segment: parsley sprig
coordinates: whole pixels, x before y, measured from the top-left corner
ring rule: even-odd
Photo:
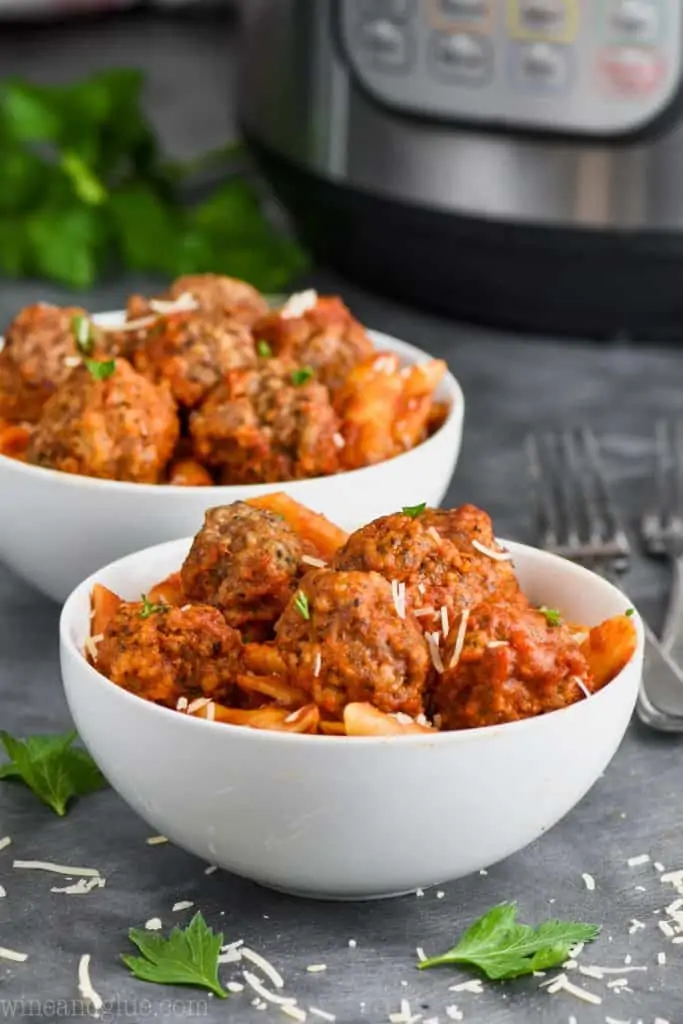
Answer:
[[[72,746],[78,734],[73,730],[63,734],[29,736],[22,740],[14,737],[5,731],[0,731],[0,741],[10,759],[8,763],[0,765],[0,780],[15,780],[23,782],[36,796],[60,816],[64,816],[73,797],[89,794],[106,786],[106,780],[88,752],[81,748]]]
[[[91,356],[94,350],[95,338],[94,325],[88,316],[83,314],[76,314],[72,320],[72,329],[74,336],[77,349],[82,356]]]
[[[299,613],[305,620],[309,621],[311,617],[308,597],[301,589],[295,594],[294,606]]]
[[[307,265],[302,251],[267,219],[244,149],[232,143],[184,164],[171,162],[161,149],[155,129],[145,114],[143,103],[144,76],[134,69],[111,69],[65,85],[44,86],[18,79],[6,79],[0,86],[0,192],[3,201],[0,222],[0,271],[13,277],[45,277],[75,288],[89,288],[117,264],[130,271],[159,273],[165,277],[208,270],[246,279],[264,291],[279,292]],[[221,183],[209,188],[212,178]]]
[[[297,387],[301,386],[314,377],[314,370],[310,367],[306,366],[292,371],[291,376],[292,383]]]
[[[218,981],[218,957],[223,941],[223,935],[212,931],[205,921],[201,913],[197,913],[186,928],[175,927],[167,938],[143,929],[129,929],[129,938],[142,955],[138,956],[122,954],[121,958],[137,979],[159,984],[179,984],[205,988],[221,998],[227,998],[228,994]]]
[[[142,607],[138,616],[142,619],[147,619],[153,615],[169,611],[170,606],[162,602],[154,603],[149,600],[146,594],[142,594],[141,597]]]
[[[426,508],[426,502],[423,502],[414,506],[404,506],[402,509],[403,514],[404,514],[411,518],[417,518],[420,514],[424,512]]]
[[[568,958],[571,948],[579,942],[590,942],[596,938],[600,930],[597,925],[551,919],[535,927],[517,923],[517,903],[507,902],[494,907],[470,926],[455,946],[442,955],[427,959],[417,964],[420,969],[459,964],[476,967],[490,979],[497,980],[513,978],[560,965]]]
[[[544,615],[548,625],[552,627],[558,627],[562,625],[563,621],[562,616],[559,610],[551,608],[542,605],[538,610]]]
[[[111,377],[115,372],[116,368],[116,359],[102,360],[97,360],[86,358],[84,361],[85,365],[93,378],[99,381],[105,381]]]
[[[261,339],[256,342],[256,348],[258,356],[262,358],[268,358],[272,357],[273,352],[271,346],[265,339]]]

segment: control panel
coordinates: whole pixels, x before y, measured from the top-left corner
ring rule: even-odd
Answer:
[[[334,0],[339,7],[341,38],[349,61],[362,84],[381,101],[398,110],[478,125],[495,124],[520,129],[609,136],[635,131],[648,125],[667,105],[680,85],[683,59],[683,0]]]

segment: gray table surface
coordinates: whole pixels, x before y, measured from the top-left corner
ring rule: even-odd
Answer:
[[[683,741],[651,733],[634,722],[610,768],[583,802],[542,840],[488,872],[447,885],[442,900],[433,892],[381,903],[341,905],[298,901],[219,872],[207,877],[200,862],[170,845],[148,847],[149,830],[110,789],[84,800],[64,819],[58,819],[22,788],[0,784],[0,836],[12,836],[12,845],[0,853],[0,882],[8,892],[0,902],[0,944],[30,954],[25,965],[0,961],[0,1017],[31,1015],[42,1020],[78,1018],[76,975],[80,953],[92,953],[92,981],[109,1006],[104,1020],[193,1019],[244,1021],[287,1020],[276,1007],[259,1012],[244,993],[224,1002],[203,999],[201,993],[150,986],[132,979],[118,960],[129,927],[159,915],[166,926],[189,916],[170,912],[175,900],[190,899],[230,941],[242,938],[277,964],[301,1006],[322,1006],[345,1024],[361,1021],[382,1024],[406,997],[415,1013],[447,1023],[446,1006],[457,1004],[465,1020],[479,1024],[634,1022],[683,1021],[683,945],[673,944],[658,930],[659,911],[675,897],[650,864],[630,869],[627,858],[646,852],[670,870],[683,868]],[[610,472],[623,510],[634,524],[647,494],[654,417],[681,411],[683,351],[524,338],[463,326],[370,296],[326,273],[310,277],[318,287],[342,292],[362,320],[447,358],[467,397],[466,438],[447,502],[473,501],[492,511],[499,534],[530,541],[529,500],[521,443],[531,425],[589,419],[604,436]],[[188,152],[220,140],[233,121],[218,92],[229,84],[221,19],[192,22],[125,18],[110,25],[90,23],[57,33],[2,32],[0,47],[5,69],[16,72],[39,66],[42,78],[64,78],[76,52],[90,64],[140,62],[151,70],[153,104],[171,148]],[[451,993],[447,987],[466,978],[464,972],[416,972],[415,947],[440,952],[474,917],[507,898],[519,900],[523,919],[534,921],[553,915],[599,922],[604,933],[582,962],[617,967],[628,957],[648,970],[629,974],[631,991],[618,994],[602,982],[572,974],[573,979],[603,997],[598,1007],[565,995],[549,997],[534,979],[484,987],[484,994]],[[58,609],[0,566],[0,725],[16,734],[66,729],[70,720],[61,691],[57,654]],[[99,867],[108,881],[105,888],[81,897],[50,893],[53,876],[12,869],[13,857]],[[663,568],[637,558],[626,587],[655,625],[661,618],[666,579]],[[64,298],[58,290],[41,285],[1,283],[0,317],[5,323],[19,306],[39,298]],[[83,299],[93,310],[117,307],[136,282],[123,281],[101,287]],[[586,891],[581,873],[595,876],[596,891]],[[307,973],[311,961],[328,965],[324,974]],[[667,951],[667,966],[656,964],[661,950]],[[634,918],[645,926],[631,933]]]

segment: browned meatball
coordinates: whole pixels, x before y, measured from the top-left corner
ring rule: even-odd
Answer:
[[[67,378],[79,356],[73,326],[74,317],[88,315],[78,307],[60,307],[39,303],[22,309],[7,329],[4,348],[0,354],[0,418],[15,421],[37,422],[46,401],[60,384]],[[107,336],[93,329],[94,351],[102,355],[111,351]]]
[[[254,336],[270,345],[275,354],[290,358],[299,365],[312,367],[321,381],[333,392],[340,388],[351,369],[373,355],[373,345],[364,328],[352,315],[339,297],[320,297],[311,308],[307,309],[299,316],[291,316],[286,312],[287,307],[269,314],[254,325]]]
[[[469,614],[464,644],[458,658],[455,643],[457,623],[450,637],[445,659],[446,671],[438,677],[433,696],[433,710],[441,716],[444,729],[460,729],[505,723],[559,709],[577,701],[593,690],[593,679],[576,637],[564,625],[551,625],[544,614],[518,599],[514,604],[493,601],[482,603]],[[455,663],[448,667],[455,653]]]
[[[196,536],[181,571],[183,589],[190,599],[220,608],[230,626],[240,628],[257,623],[273,625],[292,594],[303,553],[300,540],[284,520],[272,513],[238,501],[230,505],[208,509],[203,526]]]
[[[268,312],[268,304],[261,294],[251,285],[246,282],[228,276],[206,273],[208,274],[183,275],[175,280],[164,295],[160,297],[162,303],[176,300],[187,293],[193,298],[202,312],[220,314],[223,318],[249,326]],[[139,296],[131,296],[128,305],[128,318],[132,320],[154,313],[154,302]]]
[[[338,572],[326,569],[307,573],[276,627],[277,645],[297,686],[311,693],[312,700],[330,715],[341,717],[345,704],[353,702],[370,702],[386,713],[402,712],[414,716],[423,712],[422,697],[430,670],[430,659],[426,643],[419,626],[412,616],[399,617],[389,582],[376,573]]]
[[[145,332],[144,339],[132,355],[132,361],[137,370],[155,382],[168,381],[179,405],[191,408],[199,404],[230,370],[255,367],[257,361],[254,343],[249,329],[240,323],[225,318],[219,311],[177,313],[162,317]]]
[[[104,379],[97,379],[84,364],[76,368],[47,403],[28,449],[28,462],[64,472],[130,482],[155,483],[159,481],[171,456],[179,434],[179,425],[174,402],[167,386],[157,387],[140,375],[123,359],[116,359],[114,373]]]
[[[379,518],[352,534],[336,555],[333,564],[336,569],[380,572],[386,579],[406,585],[406,607],[416,613],[425,631],[447,631],[460,609],[478,604],[489,594],[500,593],[510,596],[519,590],[510,562],[495,560],[472,546],[472,540],[481,536],[491,549],[495,543],[490,519],[487,514],[471,505],[458,509],[444,511],[427,509],[419,514],[396,513]]]
[[[339,423],[331,405],[327,388],[312,379],[302,380],[306,373],[280,360],[264,360],[257,371],[233,371],[211,394],[203,405],[191,417],[190,428],[198,461],[220,468],[225,484],[274,482],[334,474],[339,468]]]
[[[96,669],[119,686],[148,700],[174,707],[180,697],[193,698],[205,696],[224,702],[231,694],[234,680],[240,668],[241,642],[239,634],[228,626],[219,611],[211,607],[192,605],[152,611],[141,602],[121,604],[109,624],[97,648]]]

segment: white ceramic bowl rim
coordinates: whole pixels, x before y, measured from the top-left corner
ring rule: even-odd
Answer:
[[[411,734],[386,737],[346,737],[300,734],[257,729],[180,714],[175,710],[146,700],[119,687],[121,700],[144,704],[152,715],[182,717],[188,728],[198,729],[211,728],[220,730],[227,735],[250,733],[256,743],[312,743],[321,744],[362,743],[379,747],[397,742],[418,746],[425,745],[470,742],[472,738],[493,740],[501,731],[542,729],[544,721],[559,715],[580,717],[588,704],[592,706],[606,700],[606,692],[619,684],[630,665],[644,645],[644,632],[640,615],[634,609],[633,620],[637,633],[637,648],[633,657],[615,678],[593,696],[552,712],[504,724],[452,731],[436,731],[432,734]],[[80,584],[67,599],[62,610],[59,627],[62,642],[75,655],[82,658],[94,685],[116,686],[87,662],[73,640],[71,629],[75,603],[84,590],[89,593],[103,571],[113,567],[126,560],[182,543],[179,541],[170,541],[127,556],[114,562],[93,574]],[[511,552],[541,557],[555,563],[561,563],[564,571],[584,580],[587,586],[597,579],[620,599],[625,611],[633,607],[626,596],[610,583],[587,569],[558,556],[524,544],[500,539]],[[187,538],[188,547],[192,539]]]
[[[49,474],[66,485],[108,490],[128,490],[132,493],[162,493],[167,500],[173,500],[173,495],[182,494],[198,495],[219,492],[227,496],[233,489],[233,485],[214,485],[210,487],[177,487],[95,478],[84,475],[70,474],[44,467],[28,464],[1,454],[0,459],[10,464],[17,473],[32,476]],[[460,384],[448,369],[440,386],[447,388],[450,407],[448,415],[437,431],[419,445],[388,460],[358,469],[345,471],[335,476],[356,481],[389,463],[393,465],[437,444],[440,434],[447,429],[453,419],[463,417],[465,401]],[[385,333],[368,328],[368,332],[374,341],[381,346],[383,339],[388,340],[395,351],[403,357],[408,357],[414,365],[431,356],[419,348]],[[313,479],[320,480],[325,476],[300,480],[252,484],[246,485],[254,495],[272,493],[286,486],[289,493],[304,487]],[[111,324],[125,315],[118,311],[94,314],[93,320]],[[244,485],[234,485],[244,492]]]

